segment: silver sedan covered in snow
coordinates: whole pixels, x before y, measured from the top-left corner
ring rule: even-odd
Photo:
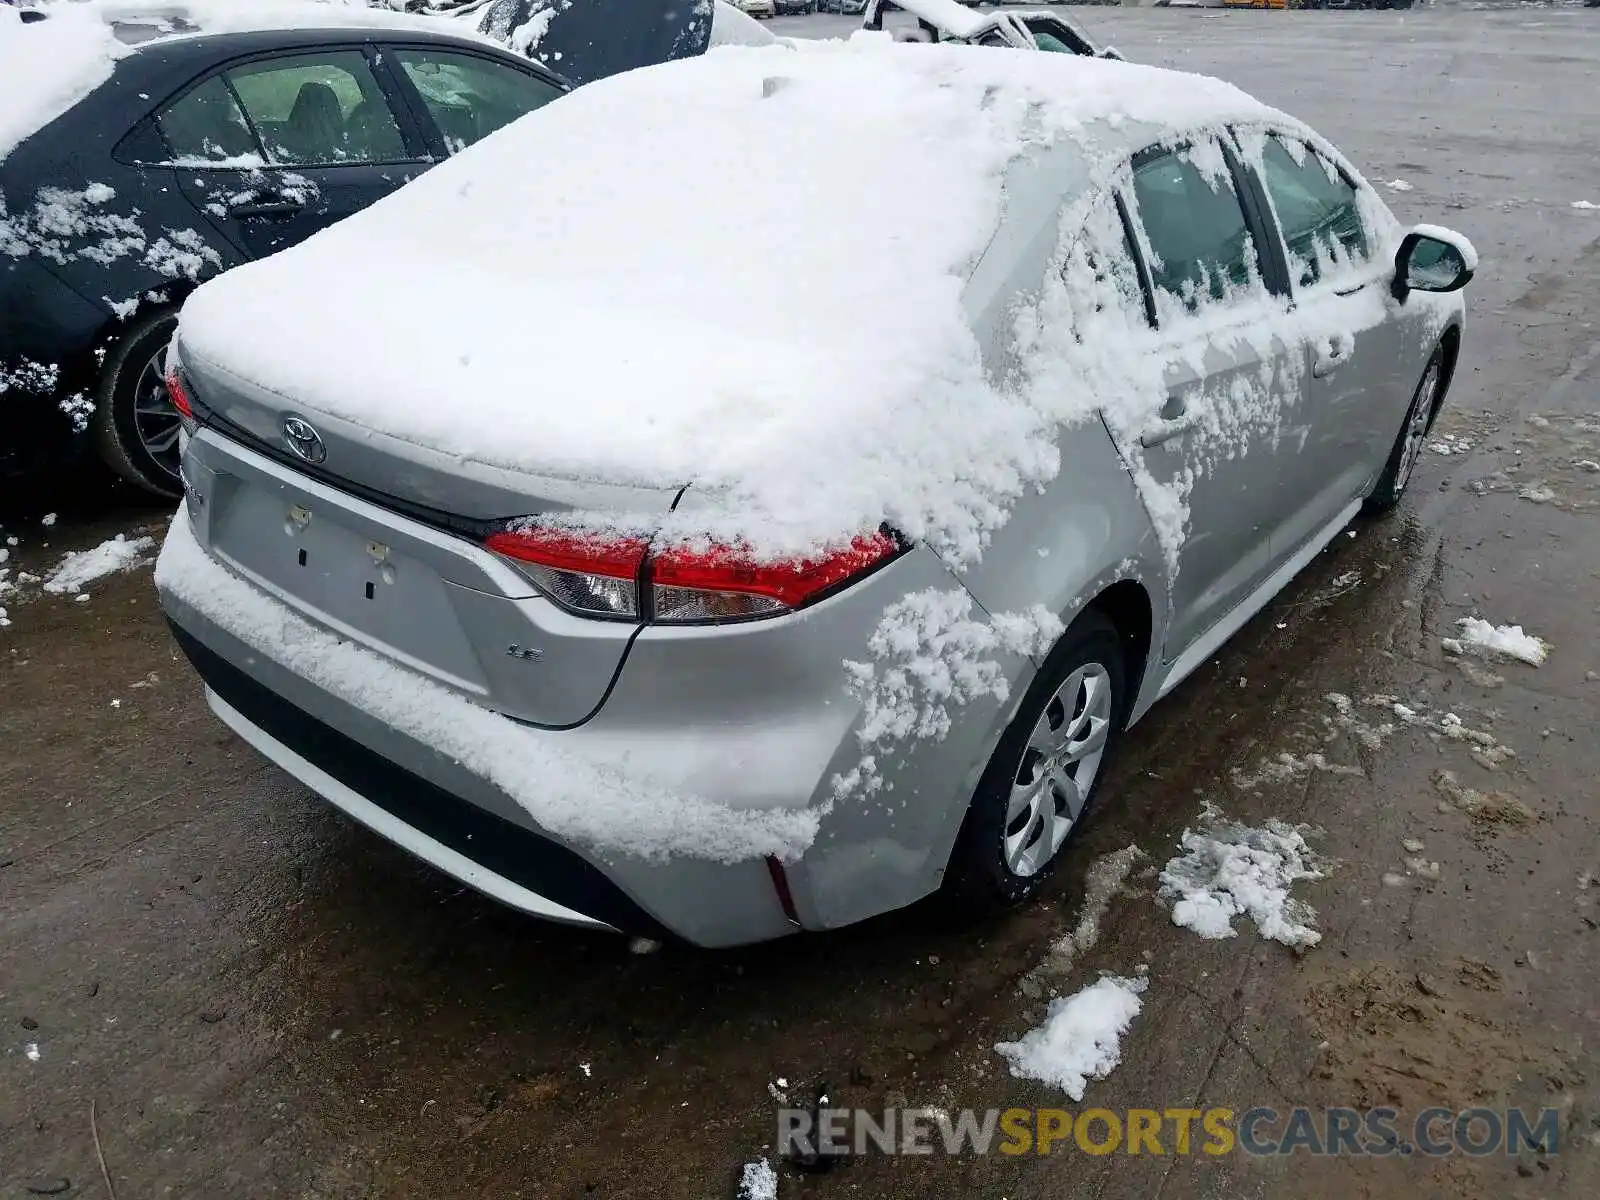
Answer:
[[[859,40],[827,47],[737,49],[604,79],[482,141],[381,204],[295,249],[207,283],[186,305],[168,381],[188,423],[185,498],[156,570],[163,604],[218,716],[272,760],[355,818],[470,885],[533,914],[719,946],[841,926],[950,887],[979,909],[1021,902],[1050,875],[1103,785],[1120,733],[1208,657],[1356,515],[1395,506],[1456,366],[1472,246],[1443,228],[1403,229],[1347,159],[1304,125],[1215,80],[1110,61]],[[871,220],[840,224],[835,199],[846,192],[873,196]],[[792,201],[781,238],[766,223],[771,195]]]

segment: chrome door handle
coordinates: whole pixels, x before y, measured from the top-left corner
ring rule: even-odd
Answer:
[[[1139,440],[1142,447],[1153,448],[1185,435],[1193,429],[1197,423],[1196,416],[1189,414],[1166,420],[1141,435]]]

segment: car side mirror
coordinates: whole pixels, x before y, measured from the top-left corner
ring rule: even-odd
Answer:
[[[1108,46],[1100,51],[1098,57],[1115,61],[1127,61],[1114,47]]]
[[[1403,301],[1412,290],[1445,293],[1462,289],[1473,277],[1478,261],[1475,249],[1466,237],[1454,231],[1431,225],[1418,225],[1405,235],[1396,253],[1394,279],[1391,290],[1396,300]]]

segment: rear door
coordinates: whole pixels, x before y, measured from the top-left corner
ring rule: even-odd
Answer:
[[[1376,236],[1363,217],[1356,186],[1335,163],[1301,140],[1282,134],[1242,134],[1245,157],[1258,173],[1284,249],[1296,309],[1304,335],[1306,403],[1294,411],[1283,435],[1300,446],[1299,469],[1282,475],[1279,486],[1282,521],[1277,550],[1286,555],[1320,533],[1367,488],[1388,453],[1410,398],[1410,386],[1396,376],[1396,365],[1406,359],[1399,342],[1401,334],[1385,303],[1386,270],[1376,255]]]
[[[1163,656],[1174,659],[1262,583],[1275,565],[1270,544],[1278,518],[1278,476],[1297,469],[1294,448],[1278,436],[1284,411],[1299,403],[1302,349],[1278,333],[1287,304],[1274,264],[1257,254],[1264,241],[1259,214],[1241,185],[1242,171],[1234,155],[1214,139],[1202,139],[1184,148],[1155,147],[1136,157],[1125,196],[1152,316],[1159,335],[1153,350],[1164,373],[1165,405],[1144,427],[1129,432],[1132,454],[1144,475],[1140,489],[1159,498],[1151,511],[1176,571],[1170,588],[1172,612]]]
[[[235,61],[209,76],[157,115],[156,124],[171,154],[179,188],[195,207],[249,257],[259,258],[296,243],[375,202],[431,166],[425,139],[406,106],[384,88],[364,46],[336,46],[299,50]]]

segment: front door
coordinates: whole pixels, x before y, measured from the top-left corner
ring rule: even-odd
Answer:
[[[1333,162],[1300,139],[1276,134],[1243,138],[1248,160],[1255,164],[1279,228],[1304,339],[1306,381],[1305,402],[1287,420],[1284,436],[1299,445],[1301,469],[1280,478],[1280,555],[1287,555],[1320,535],[1367,489],[1384,463],[1404,417],[1416,380],[1401,378],[1397,365],[1415,357],[1404,353],[1401,325],[1388,317],[1386,269],[1374,260],[1375,240],[1361,214],[1356,187]]]

